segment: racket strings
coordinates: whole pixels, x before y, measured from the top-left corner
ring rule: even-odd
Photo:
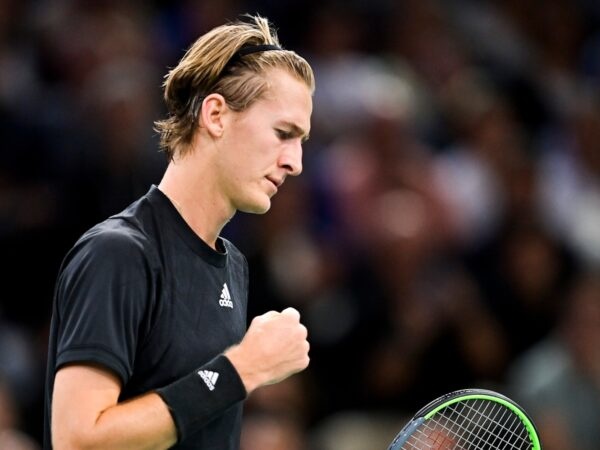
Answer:
[[[424,422],[404,445],[401,449],[412,450],[523,450],[532,448],[528,431],[517,415],[501,404],[484,400],[469,400],[450,405],[439,412],[432,418]]]
[[[529,447],[528,435],[519,418],[508,409],[498,404],[486,401],[478,403],[486,404],[483,410],[468,403],[458,403],[449,407],[445,414],[440,415],[445,421],[440,423],[443,429],[451,432],[454,438],[458,438],[458,449],[462,448],[462,444],[466,444],[468,449],[524,449]],[[505,423],[511,418],[510,424]],[[487,409],[491,404],[491,409]],[[508,418],[505,418],[508,413]]]
[[[457,445],[461,448],[463,444],[467,444],[469,449],[491,449],[504,448],[520,449],[524,447],[518,446],[519,440],[524,438],[516,433],[513,427],[515,423],[520,426],[520,420],[506,408],[491,402],[484,402],[486,405],[483,411],[466,404],[456,404],[462,407],[450,407],[448,411],[448,416],[441,416],[446,419],[444,423],[446,427],[450,422],[455,437],[459,438]],[[509,434],[509,438],[517,436],[516,442],[512,443],[503,437],[503,431]],[[506,414],[509,414],[509,418],[512,418],[511,423],[508,427],[502,424]],[[458,434],[462,428],[466,431],[462,436]],[[475,428],[467,427],[470,423],[475,424]],[[483,418],[483,422],[481,423],[475,419]],[[454,432],[455,427],[459,427],[459,432]],[[456,414],[456,420],[450,419]],[[499,413],[503,413],[500,417],[496,417]],[[465,409],[467,409],[467,414],[463,414]],[[474,437],[474,442],[469,439]],[[491,411],[488,410],[491,404]],[[494,440],[491,443],[490,438]],[[498,445],[504,445],[499,448]]]

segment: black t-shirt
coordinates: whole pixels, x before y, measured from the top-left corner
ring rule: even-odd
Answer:
[[[94,363],[109,369],[121,379],[123,386],[119,402],[169,384],[193,371],[242,339],[246,329],[248,270],[244,256],[227,240],[219,239],[220,252],[215,251],[200,239],[186,223],[166,196],[153,185],[148,193],[121,213],[97,225],[83,235],[66,256],[57,281],[50,334],[46,392],[44,448],[50,449],[50,426],[51,402],[55,373],[61,366],[71,363]],[[239,447],[242,407],[241,401],[221,414],[196,433],[174,447],[178,449],[235,449]]]

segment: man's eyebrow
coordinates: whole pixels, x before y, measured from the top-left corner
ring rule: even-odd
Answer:
[[[308,133],[300,127],[294,123],[286,121],[282,121],[282,125],[289,128],[290,132],[291,133],[296,136],[301,136],[302,138],[302,142],[306,142],[309,138],[309,133]]]

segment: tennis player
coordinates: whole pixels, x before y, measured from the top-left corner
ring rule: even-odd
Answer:
[[[155,124],[170,162],[161,182],[132,205],[86,232],[66,255],[56,283],[48,358],[44,447],[58,449],[239,449],[243,399],[257,387],[278,382],[306,368],[309,363],[307,333],[296,310],[271,311],[254,319],[246,330],[248,263],[235,246],[220,236],[221,230],[237,211],[264,214],[286,178],[302,173],[302,144],[309,134],[314,78],[309,64],[294,52],[282,49],[267,20],[258,16],[215,28],[197,40],[166,78],[164,95],[169,116]]]

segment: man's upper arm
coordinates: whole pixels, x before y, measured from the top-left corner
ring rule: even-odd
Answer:
[[[61,272],[56,291],[56,319],[59,331],[56,341],[56,354],[55,365],[50,370],[58,370],[63,364],[97,364],[112,370],[119,375],[121,382],[126,383],[132,373],[139,338],[145,334],[148,325],[145,319],[147,310],[153,301],[152,280],[146,252],[138,237],[133,234],[111,229],[81,240],[69,254],[68,262]]]

